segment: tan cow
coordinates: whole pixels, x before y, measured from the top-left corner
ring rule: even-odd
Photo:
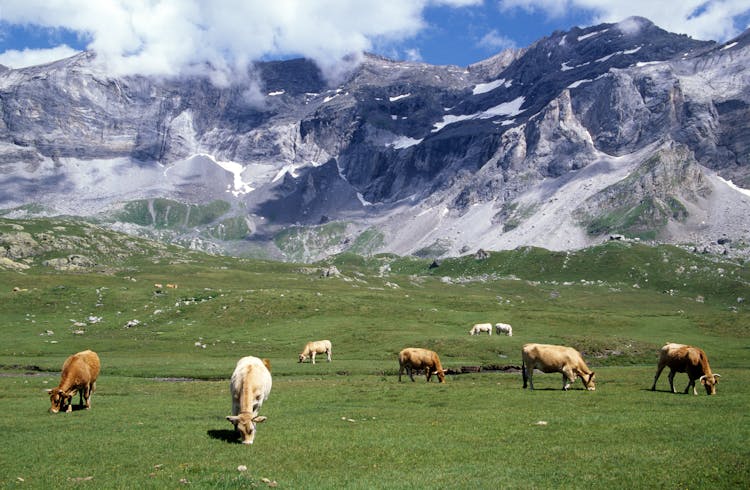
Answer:
[[[563,390],[567,390],[579,375],[588,391],[595,391],[595,373],[589,369],[579,352],[571,347],[554,345],[530,343],[524,345],[522,349],[522,364],[523,388],[527,388],[527,380],[530,390],[534,390],[532,376],[535,368],[545,373],[560,372],[563,376]]]
[[[684,391],[686,395],[692,386],[694,395],[698,394],[694,383],[698,379],[705,388],[708,395],[715,395],[719,376],[721,375],[712,373],[705,351],[697,347],[673,343],[667,343],[661,348],[659,357],[657,370],[651,390],[655,391],[657,381],[663,369],[668,366],[670,370],[668,377],[671,391],[675,393],[674,378],[676,372],[687,372],[690,381]]]
[[[269,395],[272,387],[272,379],[270,371],[270,360],[247,356],[240,359],[237,363],[230,381],[230,388],[232,399],[232,415],[226,417],[240,433],[243,444],[253,444],[256,431],[256,424],[266,421],[267,417],[258,415],[260,408]]]
[[[411,380],[414,382],[413,369],[424,369],[426,374],[426,381],[429,382],[433,374],[436,374],[440,383],[445,383],[445,372],[441,364],[438,354],[431,350],[420,348],[405,348],[399,352],[399,382],[401,382],[401,377],[405,369]]]
[[[317,341],[312,341],[307,343],[302,351],[299,355],[299,363],[301,363],[309,357],[311,360],[312,364],[315,364],[315,358],[316,354],[327,354],[327,361],[331,363],[332,345],[330,340],[321,340]]]
[[[89,349],[69,356],[63,364],[60,383],[57,387],[46,390],[50,397],[51,404],[50,413],[57,413],[62,410],[72,412],[72,399],[78,391],[79,395],[79,406],[83,406],[87,409],[91,407],[90,396],[94,392],[100,369],[100,360],[97,354]]]
[[[492,336],[492,325],[489,323],[480,323],[474,325],[469,332],[471,336],[472,335],[478,335],[484,332],[488,333],[488,335]]]

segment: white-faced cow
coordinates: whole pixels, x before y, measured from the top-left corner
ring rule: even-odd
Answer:
[[[60,383],[57,387],[46,390],[50,397],[51,404],[50,413],[57,413],[62,410],[72,412],[72,399],[77,391],[79,395],[79,405],[89,409],[91,405],[90,396],[94,392],[100,369],[100,360],[97,354],[89,349],[69,356],[63,364]]]
[[[230,382],[230,388],[232,399],[232,415],[226,417],[240,433],[243,444],[253,444],[256,431],[256,424],[265,421],[267,418],[258,414],[262,405],[269,395],[272,387],[272,380],[270,370],[270,360],[247,356],[240,359],[237,363]]]
[[[492,325],[489,323],[479,323],[481,324],[476,324],[472,327],[470,331],[469,330],[470,335],[477,335],[485,332],[489,334],[487,335],[492,335]]]
[[[426,376],[426,381],[429,382],[433,374],[436,374],[440,383],[445,383],[445,372],[442,367],[438,354],[431,350],[420,348],[405,348],[399,352],[399,383],[405,369],[413,383],[415,381],[413,374],[413,370],[424,369]]]
[[[671,391],[675,393],[674,378],[676,372],[686,372],[689,378],[689,382],[683,393],[687,394],[693,387],[693,393],[697,395],[695,383],[698,379],[705,388],[708,395],[716,394],[716,386],[720,375],[712,373],[705,351],[697,347],[673,343],[667,343],[661,348],[659,357],[657,370],[651,390],[655,392],[657,380],[665,367],[671,368],[668,377]]]
[[[522,354],[523,389],[527,387],[527,380],[529,388],[534,390],[532,376],[535,368],[545,373],[560,372],[563,377],[563,390],[567,390],[579,375],[586,389],[591,391],[595,390],[595,373],[589,369],[579,352],[571,347],[563,346],[531,343],[523,345]]]
[[[315,364],[315,358],[316,354],[327,354],[327,361],[331,363],[332,345],[330,340],[321,340],[317,341],[312,341],[307,343],[302,351],[299,355],[299,363],[301,363],[309,357],[311,360],[312,364]]]
[[[510,324],[502,323],[496,323],[495,326],[496,332],[499,336],[501,333],[510,337],[511,336],[513,335],[513,330],[511,325]]]

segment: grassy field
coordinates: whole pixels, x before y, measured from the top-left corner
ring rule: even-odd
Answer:
[[[750,387],[750,315],[741,297],[748,297],[748,273],[744,264],[716,263],[669,248],[626,248],[617,245],[574,254],[554,254],[532,249],[492,255],[489,260],[457,259],[430,271],[429,262],[385,257],[368,259],[346,256],[335,259],[342,275],[322,278],[319,267],[187,254],[171,261],[162,249],[158,258],[140,255],[104,273],[59,272],[36,265],[22,272],[0,271],[0,406],[3,443],[0,447],[0,487],[61,488],[267,487],[304,488],[739,488],[750,486]],[[242,446],[226,417],[231,407],[227,382],[237,360],[245,354],[271,358],[275,386],[261,413],[267,416],[252,447]],[[520,348],[526,342],[564,343],[580,349],[598,377],[596,392],[583,391],[579,380],[571,392],[562,392],[560,375],[535,375],[536,392],[523,391],[520,373],[488,370],[493,367],[520,366]],[[717,397],[672,395],[664,372],[656,393],[650,391],[658,349],[667,340],[704,347],[715,371],[722,375]],[[103,368],[90,410],[50,416],[45,389],[56,385],[61,364],[69,354],[88,348],[98,351]],[[448,376],[447,384],[398,382],[396,353],[406,345],[436,349],[446,368],[483,365],[484,372]],[[333,341],[333,363],[297,364],[297,355],[307,340],[324,338]],[[468,336],[468,331],[475,322],[510,322],[515,336]],[[688,378],[678,373],[675,386],[683,390]],[[155,288],[155,283],[178,285],[177,289]],[[392,272],[380,275],[386,262]]]

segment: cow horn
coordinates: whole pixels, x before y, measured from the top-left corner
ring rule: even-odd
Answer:
[[[722,376],[719,374],[714,374],[713,376],[717,378]]]
[[[258,423],[263,422],[268,419],[267,418],[266,416],[257,416],[252,419],[252,421]]]
[[[699,379],[700,382],[703,383],[704,383],[707,376],[706,375],[702,375]]]

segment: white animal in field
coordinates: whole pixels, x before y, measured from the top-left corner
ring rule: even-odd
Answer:
[[[502,323],[496,323],[495,326],[496,332],[499,336],[501,333],[509,336],[513,336],[513,330],[511,325],[510,324]]]
[[[492,325],[489,323],[479,323],[481,324],[476,324],[472,327],[470,331],[469,330],[470,335],[477,335],[485,332],[489,334],[487,335],[492,335]]]
[[[272,387],[272,379],[270,371],[270,360],[250,356],[242,358],[238,361],[230,381],[230,390],[232,398],[232,415],[226,417],[240,433],[243,444],[253,444],[256,431],[256,424],[263,422],[268,418],[258,414],[262,405],[269,395]]]
[[[325,353],[327,356],[327,361],[331,363],[332,345],[330,340],[320,340],[318,341],[312,341],[307,343],[302,351],[299,355],[299,361],[300,363],[304,361],[309,357],[311,360],[312,364],[315,364],[315,358],[316,354],[321,354]]]

